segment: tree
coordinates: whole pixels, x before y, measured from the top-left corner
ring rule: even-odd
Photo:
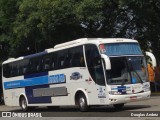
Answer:
[[[160,22],[160,14],[159,16],[160,8],[160,2],[156,0],[151,0],[147,2],[144,0],[79,0],[18,0],[20,1],[12,0],[0,0],[0,40],[1,44],[5,45],[6,51],[4,50],[1,56],[6,57],[10,56],[15,57],[22,56],[42,51],[47,48],[52,47],[56,44],[84,37],[99,37],[106,38],[114,37],[133,38],[139,40],[140,44],[144,50],[152,49],[157,58],[160,58],[160,41],[159,28]]]
[[[83,0],[78,1],[76,0],[62,0],[64,1],[56,0],[33,0],[35,1],[29,0],[24,0],[20,2],[19,3],[19,11],[17,15],[16,21],[14,23],[14,31],[13,31],[16,37],[17,38],[13,41],[16,46],[13,46],[15,50],[21,52],[17,54],[24,55],[25,55],[29,53],[33,53],[41,51],[47,48],[52,47],[56,44],[67,41],[75,39],[82,37],[89,37],[93,36],[93,31],[96,31],[96,26],[101,20],[102,22],[102,10],[101,12],[102,6],[102,1],[96,0]],[[22,45],[24,50],[20,50]],[[91,9],[95,11],[90,12]],[[95,12],[98,11],[97,13]]]
[[[145,50],[152,50],[158,61],[160,58],[160,32],[159,34],[160,28],[159,29],[160,21],[160,16],[159,11],[160,13],[160,6],[159,8],[160,2],[160,1],[155,0],[151,0],[147,2],[144,0],[121,0],[121,7],[125,9],[125,11],[129,11],[125,16],[129,15],[129,19],[133,18],[132,19],[131,21],[129,20],[125,20],[127,21],[126,23],[122,28],[125,31],[131,33],[133,33],[128,36],[133,36],[134,38],[139,40],[140,43],[142,48]],[[126,28],[128,29],[125,29],[125,25],[126,25]],[[122,17],[119,18],[123,18],[123,15]],[[120,30],[121,32],[123,31],[121,30]],[[124,23],[124,20],[123,21]]]
[[[10,43],[13,39],[13,35],[14,36],[12,31],[13,27],[13,23],[15,20],[17,12],[17,5],[16,7],[17,1],[15,0],[1,0],[0,3],[0,47],[1,45],[0,50],[0,61],[5,59],[8,58],[9,53],[10,49]]]

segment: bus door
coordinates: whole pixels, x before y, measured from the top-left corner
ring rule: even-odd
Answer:
[[[103,65],[98,49],[96,45],[89,44],[91,45],[85,45],[85,49],[86,61],[88,69],[90,76],[93,81],[94,85],[92,84],[93,85],[88,85],[88,90],[91,90],[89,91],[94,92],[94,96],[96,96],[99,100],[100,104],[104,104],[106,100],[105,101],[106,97],[106,83],[104,75]]]

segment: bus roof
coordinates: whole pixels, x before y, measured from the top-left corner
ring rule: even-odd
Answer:
[[[78,39],[71,41],[55,45],[54,48],[50,48],[45,50],[45,51],[39,53],[28,55],[23,57],[15,58],[10,58],[2,63],[3,64],[16,61],[26,58],[31,58],[33,57],[42,55],[52,52],[63,49],[76,46],[85,44],[90,43],[95,44],[110,43],[114,43],[129,42],[134,42],[138,43],[138,41],[137,40],[122,38],[82,38]]]
[[[54,46],[54,49],[63,48],[67,46],[67,47],[70,46],[76,45],[79,44],[94,43],[96,44],[101,43],[112,43],[127,42],[137,42],[139,41],[130,39],[122,38],[82,38],[80,39],[79,39],[67,42],[60,44]]]

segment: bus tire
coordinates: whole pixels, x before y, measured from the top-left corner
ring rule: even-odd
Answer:
[[[22,110],[24,112],[31,110],[34,110],[36,108],[34,107],[28,107],[26,99],[23,95],[22,97],[21,95],[19,103]]]
[[[120,103],[122,104],[115,104],[113,105],[116,110],[122,110],[124,106],[124,103]]]
[[[24,96],[23,96],[21,97],[20,98],[20,106],[22,110],[22,111],[26,112],[28,109],[27,102]]]
[[[84,94],[80,94],[78,100],[78,106],[81,112],[86,112],[87,111],[89,107],[88,107],[86,98]]]

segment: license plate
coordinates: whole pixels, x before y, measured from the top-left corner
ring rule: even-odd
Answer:
[[[137,96],[131,96],[130,99],[132,101],[136,101],[137,100]]]

